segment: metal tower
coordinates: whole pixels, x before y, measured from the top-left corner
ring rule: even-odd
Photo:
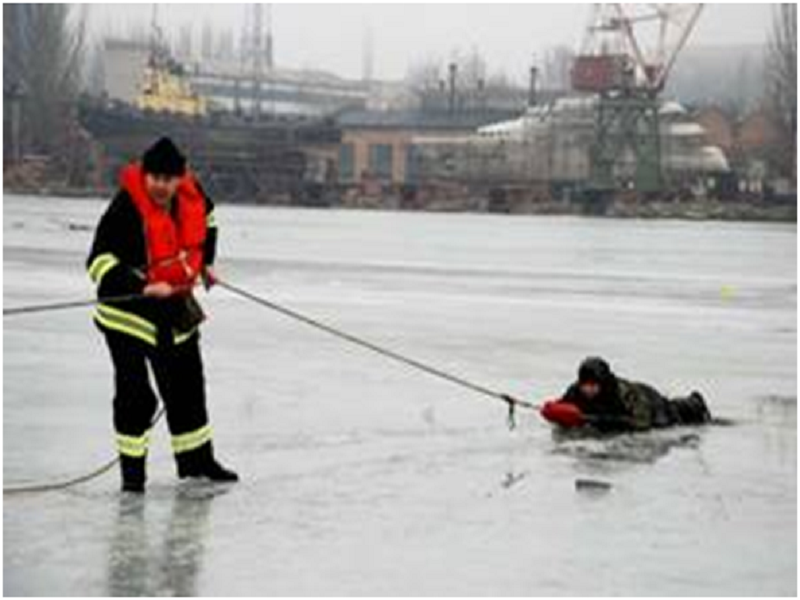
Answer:
[[[264,72],[264,59],[262,22],[263,14],[261,4],[257,3],[253,5],[251,26],[252,30],[251,38],[252,46],[252,86],[253,93],[252,98],[253,115],[255,119],[260,118],[261,112],[261,89]]]
[[[697,20],[702,9],[702,4],[649,4],[645,5],[599,4],[594,6],[580,54],[575,60],[572,72],[572,83],[575,90],[598,94],[595,141],[591,149],[591,185],[596,190],[632,189],[642,193],[658,192],[662,185],[658,95],[662,91],[668,75]],[[648,48],[643,43],[644,39],[655,40],[655,44]]]

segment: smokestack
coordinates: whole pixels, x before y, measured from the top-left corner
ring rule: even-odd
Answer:
[[[270,72],[272,71],[274,66],[273,45],[272,16],[271,4],[266,6],[266,14],[267,26],[266,25],[265,63],[266,69]]]
[[[528,96],[528,106],[531,107],[535,106],[537,102],[537,88],[538,70],[536,66],[531,66],[530,71],[529,87]]]
[[[449,86],[448,109],[450,113],[455,112],[456,94],[456,85],[457,65],[454,63],[449,63]]]
[[[373,30],[371,24],[369,24],[364,26],[362,34],[362,81],[367,82],[371,82],[373,78],[374,58],[375,43]]]
[[[254,4],[252,16],[253,18],[251,25],[252,29],[253,75],[252,90],[253,116],[257,119],[261,116],[261,86],[263,74],[264,60],[263,35],[262,4]]]

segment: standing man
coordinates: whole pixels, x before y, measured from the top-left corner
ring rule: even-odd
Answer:
[[[213,281],[212,265],[215,257],[217,232],[212,205],[192,173],[186,170],[186,159],[169,138],[162,138],[144,153],[141,163],[135,162],[123,168],[120,179],[121,187],[99,222],[86,267],[100,298],[139,294],[141,298],[98,304],[94,320],[105,336],[114,368],[115,393],[113,403],[114,426],[120,459],[123,491],[144,492],[149,432],[158,402],[149,381],[148,362],[151,368],[166,411],[179,478],[204,477],[214,481],[237,481],[239,476],[221,466],[214,458],[211,430],[206,409],[205,386],[199,343],[199,325],[205,317],[192,292],[200,277],[209,286]]]

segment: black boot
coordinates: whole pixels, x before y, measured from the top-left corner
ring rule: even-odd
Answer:
[[[145,489],[146,475],[146,471],[145,467],[146,461],[146,457],[132,457],[120,454],[120,462],[122,481],[122,492],[144,493]]]
[[[212,481],[219,482],[234,482],[238,481],[238,475],[234,472],[227,469],[217,462],[213,454],[213,448],[210,441],[194,450],[178,454],[176,456],[178,475],[181,479],[189,477],[196,478],[206,478]]]
[[[692,403],[699,418],[700,422],[705,423],[711,422],[712,416],[708,408],[705,400],[702,394],[698,391],[694,391],[690,394],[689,399]]]
[[[695,425],[707,423],[711,421],[711,416],[703,397],[699,392],[694,391],[688,397],[677,399],[672,401],[673,409],[676,416],[676,424],[683,425]]]

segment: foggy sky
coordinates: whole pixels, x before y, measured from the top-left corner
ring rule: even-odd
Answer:
[[[374,42],[373,77],[398,80],[406,74],[408,66],[428,56],[446,60],[456,48],[466,53],[474,47],[483,54],[492,70],[502,70],[514,79],[524,80],[533,56],[551,46],[564,45],[577,50],[583,37],[590,10],[589,4],[474,4],[470,5],[448,4],[271,4],[276,65],[287,67],[304,67],[328,70],[346,77],[359,78],[362,73],[362,49],[365,29],[371,29]],[[770,25],[772,4],[712,4],[707,5],[689,42],[691,46],[764,43]],[[167,31],[176,31],[181,24],[191,23],[196,41],[204,22],[208,22],[221,29],[231,28],[238,43],[245,13],[244,5],[159,4],[159,23]],[[91,5],[90,12],[90,30],[96,35],[107,32],[122,36],[134,22],[146,28],[152,18],[151,4]]]

